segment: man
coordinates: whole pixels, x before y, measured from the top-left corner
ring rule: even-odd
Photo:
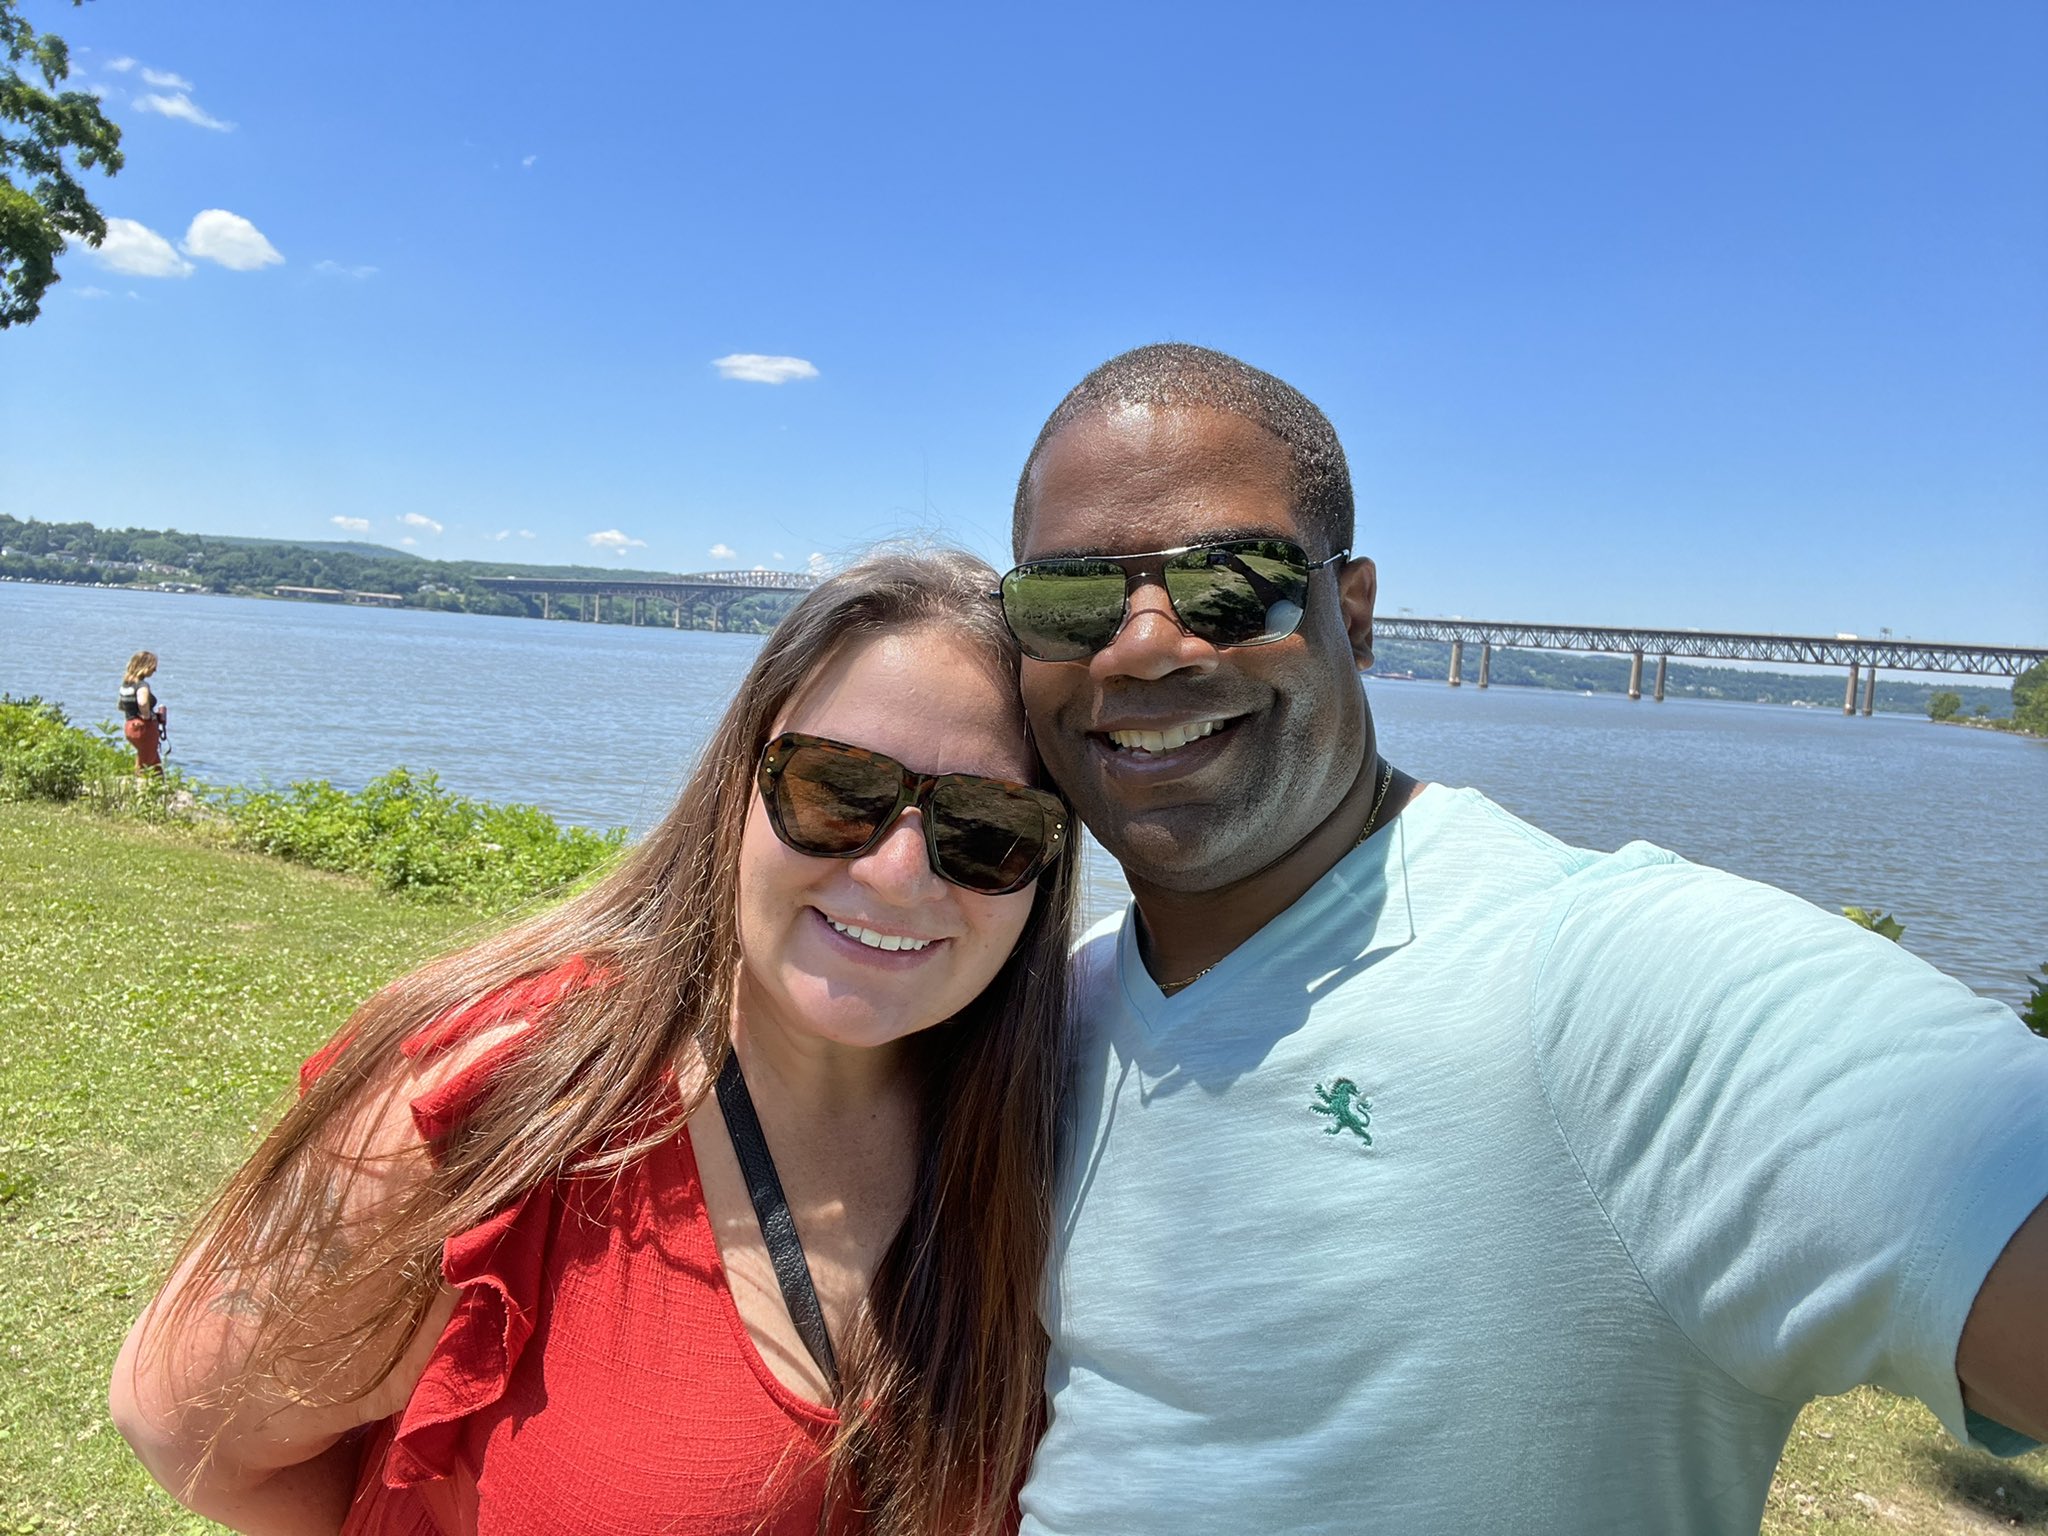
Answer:
[[[1051,1423],[1021,1503],[1032,1536],[1132,1536],[1153,1532],[1756,1532],[1777,1454],[1802,1402],[1868,1381],[1923,1398],[1952,1432],[2009,1454],[2048,1436],[2048,1042],[1895,946],[1786,895],[1635,844],[1609,856],[1566,847],[1471,791],[1416,783],[1384,763],[1354,668],[1370,663],[1376,572],[1352,547],[1352,497],[1343,452],[1322,413],[1283,382],[1212,351],[1161,345],[1113,359],[1077,386],[1048,421],[1021,476],[1004,610],[1027,649],[1022,691],[1041,752],[1088,827],[1124,866],[1136,903],[1083,943],[1082,1068],[1049,1293]]]

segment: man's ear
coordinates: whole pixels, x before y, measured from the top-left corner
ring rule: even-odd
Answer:
[[[1357,557],[1344,563],[1338,574],[1340,607],[1356,665],[1361,671],[1373,665],[1373,619],[1377,593],[1377,576],[1375,564],[1369,557]]]

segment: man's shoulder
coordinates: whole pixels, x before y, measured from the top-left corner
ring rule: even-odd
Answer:
[[[1489,905],[1515,895],[1556,887],[1611,855],[1571,844],[1524,819],[1476,789],[1432,784],[1423,787],[1395,824],[1401,840],[1394,853],[1407,880],[1429,887],[1448,886],[1469,892]]]

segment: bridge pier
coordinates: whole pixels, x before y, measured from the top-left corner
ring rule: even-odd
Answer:
[[[645,597],[637,594],[632,599],[632,609],[631,624],[635,627],[641,627],[643,620]]]
[[[541,596],[542,616],[543,620],[551,619],[551,593],[544,591],[539,595]]]
[[[1454,639],[1451,643],[1448,676],[1448,686],[1455,688],[1462,685],[1463,639]]]
[[[1642,693],[1643,652],[1639,648],[1631,652],[1632,657],[1628,691],[1628,697],[1632,700],[1640,700]]]
[[[1663,702],[1666,694],[1666,682],[1668,654],[1659,654],[1654,686],[1654,702]]]
[[[1846,691],[1843,709],[1845,716],[1853,716],[1856,711],[1856,699],[1859,676],[1859,668],[1857,663],[1852,661],[1849,665]]]
[[[1476,686],[1480,689],[1487,689],[1490,685],[1490,666],[1491,646],[1490,641],[1482,643],[1479,674]]]
[[[677,630],[682,629],[683,602],[678,595],[673,604],[673,627]]]
[[[1861,714],[1867,718],[1872,715],[1874,704],[1874,692],[1877,676],[1877,667],[1874,662],[1868,667],[1865,677]]]

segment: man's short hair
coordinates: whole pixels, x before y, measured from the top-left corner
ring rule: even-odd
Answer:
[[[1182,343],[1160,343],[1129,350],[1098,366],[1068,393],[1047,420],[1033,446],[1019,478],[1013,509],[1013,547],[1018,558],[1023,554],[1029,522],[1031,476],[1038,459],[1059,431],[1079,418],[1133,406],[1167,409],[1211,409],[1238,416],[1269,432],[1286,448],[1292,469],[1296,512],[1306,530],[1327,542],[1321,555],[1351,546],[1356,511],[1346,457],[1331,423],[1311,401],[1285,382],[1222,352]]]

